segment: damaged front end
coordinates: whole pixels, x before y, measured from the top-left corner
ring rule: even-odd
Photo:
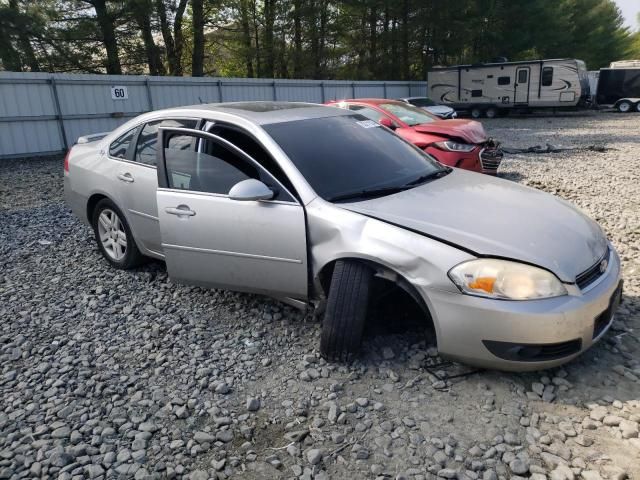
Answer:
[[[489,138],[487,141],[481,144],[480,157],[482,172],[483,173],[491,175],[496,175],[503,158],[504,154],[500,143],[492,138]]]

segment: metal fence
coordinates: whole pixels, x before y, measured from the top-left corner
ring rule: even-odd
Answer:
[[[75,142],[78,136],[112,130],[130,118],[151,110],[191,104],[251,100],[303,101],[318,103],[336,99],[366,97],[391,98],[427,95],[426,82],[308,80],[167,77],[26,73],[0,72],[0,158],[50,154],[62,152]]]

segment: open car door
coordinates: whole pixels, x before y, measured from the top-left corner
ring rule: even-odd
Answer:
[[[160,128],[159,135],[157,200],[162,246],[169,275],[177,281],[202,286],[260,293],[276,296],[306,299],[308,280],[305,213],[302,205],[267,171],[256,161],[234,145],[218,136],[198,130],[181,128]],[[239,183],[251,179],[250,183],[265,186],[274,193],[271,198],[259,200],[229,196],[229,191]]]

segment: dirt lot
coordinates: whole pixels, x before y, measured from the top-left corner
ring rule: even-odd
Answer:
[[[625,299],[606,338],[583,356],[558,370],[524,374],[478,371],[441,360],[419,332],[386,329],[369,334],[361,357],[351,365],[328,365],[317,354],[320,325],[310,316],[263,297],[177,286],[168,279],[163,265],[155,262],[131,272],[113,271],[100,257],[90,231],[69,214],[62,201],[62,160],[0,161],[0,478],[178,478],[409,478],[486,479],[525,477],[558,480],[640,477],[640,185],[640,115],[597,114],[593,115],[498,119],[484,121],[489,133],[511,148],[550,144],[569,148],[605,144],[612,149],[603,153],[581,150],[550,154],[510,155],[503,165],[502,176],[565,197],[598,221],[618,249],[624,263]]]

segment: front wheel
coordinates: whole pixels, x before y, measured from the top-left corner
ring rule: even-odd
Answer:
[[[621,113],[627,113],[631,111],[633,106],[631,102],[626,100],[622,100],[624,101],[619,102],[617,106],[617,110]]]
[[[640,102],[636,103],[636,109],[639,113],[640,111]]]
[[[99,248],[106,260],[114,267],[120,269],[130,269],[140,264],[142,260],[142,256],[134,240],[131,230],[122,213],[114,203],[110,200],[105,198],[99,201],[94,210],[92,219],[92,223],[96,240]]]
[[[373,273],[369,267],[362,263],[350,260],[339,260],[335,265],[332,277],[328,299],[322,327],[320,350],[323,357],[331,361],[349,361],[358,352],[362,339],[366,319]]]

